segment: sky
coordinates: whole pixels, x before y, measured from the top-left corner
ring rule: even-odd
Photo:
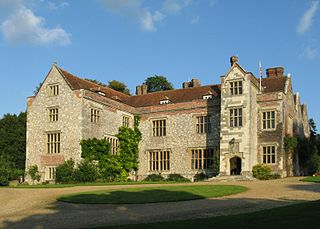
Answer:
[[[79,77],[92,78],[106,83],[114,79],[123,82],[135,93],[135,87],[143,82],[149,76],[162,75],[172,82],[175,88],[181,88],[181,83],[198,77],[203,85],[220,83],[220,76],[226,74],[230,67],[229,57],[237,54],[241,67],[259,77],[259,60],[264,70],[270,67],[283,66],[286,74],[290,73],[293,81],[293,90],[301,94],[301,102],[308,105],[309,118],[314,118],[320,129],[320,115],[318,109],[320,94],[320,1],[296,0],[268,0],[263,1],[249,0],[93,0],[0,0],[0,117],[7,113],[18,113],[26,110],[26,98],[33,95],[34,89],[43,81],[54,62],[60,67]]]

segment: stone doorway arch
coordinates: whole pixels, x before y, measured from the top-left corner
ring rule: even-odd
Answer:
[[[242,161],[240,157],[234,156],[236,157],[232,157],[230,160],[230,175],[240,175],[241,173],[241,165]]]

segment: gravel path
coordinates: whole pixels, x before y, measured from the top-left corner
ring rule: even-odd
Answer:
[[[303,182],[298,181],[301,178],[287,178],[278,180],[266,181],[212,182],[204,182],[200,184],[206,185],[225,184],[242,185],[248,187],[248,191],[238,194],[226,197],[201,200],[186,201],[166,203],[142,204],[126,204],[116,205],[112,204],[98,205],[89,205],[64,203],[55,201],[57,197],[64,194],[87,191],[111,189],[121,189],[131,187],[162,186],[160,185],[140,185],[98,186],[45,189],[26,189],[0,188],[0,228],[34,228],[38,229],[45,228],[84,228],[98,226],[113,225],[133,223],[162,221],[224,215],[256,211],[262,209],[266,209],[304,201],[320,199],[320,184]],[[194,183],[198,185],[201,183]]]

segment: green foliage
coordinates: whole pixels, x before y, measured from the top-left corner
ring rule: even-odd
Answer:
[[[320,155],[318,153],[316,146],[314,146],[312,151],[310,160],[309,165],[309,174],[312,174],[320,172]]]
[[[99,140],[100,139],[92,138],[94,139],[81,140],[80,145],[81,143],[82,151],[81,157],[90,160],[98,160],[98,161],[105,155],[110,153],[110,144],[107,140],[103,139]]]
[[[286,151],[293,150],[297,147],[298,143],[298,141],[296,137],[294,137],[286,136],[284,139],[284,147]]]
[[[166,77],[162,76],[154,75],[155,76],[148,77],[145,81],[144,83],[148,86],[148,92],[152,92],[161,91],[170,90],[174,89],[172,83],[169,82]]]
[[[74,173],[75,175],[75,168],[74,170],[75,162],[72,160],[74,159],[70,159],[66,161],[63,164],[59,165],[56,169],[56,182],[59,183],[71,183],[75,182]]]
[[[190,180],[186,178],[179,174],[169,174],[167,179],[166,179],[167,181],[182,182],[189,182]]]
[[[149,181],[156,182],[163,181],[166,179],[160,174],[151,174],[147,176],[144,180],[145,181]]]
[[[262,164],[258,164],[253,167],[253,176],[258,179],[261,180],[277,179],[281,177],[280,174],[274,173],[276,174],[272,174],[272,172],[271,168],[267,165]]]
[[[4,156],[15,165],[15,169],[24,170],[25,166],[25,159],[26,151],[25,153],[26,143],[26,114],[27,113],[23,112],[18,115],[5,114],[1,120],[0,118],[0,156]]]
[[[316,135],[317,134],[317,130],[315,122],[312,118],[310,120],[309,118],[310,133],[310,139],[312,142],[315,141]]]
[[[38,167],[37,165],[33,165],[29,167],[28,172],[28,173],[33,181],[34,183],[34,181],[38,181],[39,182],[41,177],[40,173],[39,175]]]
[[[207,177],[205,173],[201,172],[202,173],[197,173],[194,177],[195,180],[198,181],[202,181],[206,179],[207,179]]]
[[[99,85],[105,87],[106,87],[106,84],[103,83],[97,80],[88,78],[85,78],[85,80],[86,80]]]
[[[14,175],[14,164],[4,156],[0,156],[0,186],[5,186],[9,185],[9,181]]]
[[[124,169],[118,155],[105,155],[99,162],[99,171],[102,179],[108,181],[126,181],[128,176],[128,174],[126,170],[124,170]]]
[[[130,91],[127,86],[123,83],[119,81],[115,80],[111,80],[113,81],[108,81],[108,87],[120,92],[125,93],[123,94],[131,95]]]
[[[76,182],[84,183],[89,182],[94,182],[99,178],[98,167],[96,164],[89,160],[85,159],[78,164],[78,166],[74,173],[74,178]]]
[[[40,82],[38,86],[37,86],[33,92],[34,95],[36,95],[39,91],[43,84],[43,82]]]

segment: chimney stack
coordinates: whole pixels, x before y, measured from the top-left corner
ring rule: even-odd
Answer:
[[[270,68],[266,69],[266,75],[268,78],[271,77],[279,77],[284,75],[284,68],[282,67],[273,67],[275,68]]]
[[[230,59],[230,63],[232,67],[233,65],[233,64],[238,62],[238,57],[236,56],[231,56]]]
[[[141,95],[149,93],[147,91],[148,88],[146,84],[144,84],[136,86],[136,95]]]
[[[193,78],[191,81],[187,82],[183,82],[182,87],[185,88],[196,87],[200,87],[201,85],[201,83],[199,79],[197,79]]]

